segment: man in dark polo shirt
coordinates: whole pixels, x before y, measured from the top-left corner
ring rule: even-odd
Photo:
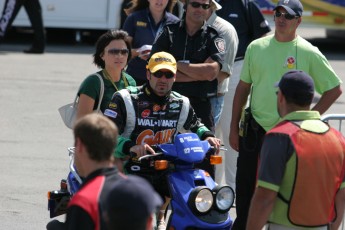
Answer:
[[[220,37],[215,29],[205,23],[207,18],[211,0],[187,0],[184,7],[186,12],[184,18],[179,22],[165,26],[161,32],[156,38],[151,51],[151,55],[157,52],[162,51],[171,53],[177,61],[177,66],[176,79],[172,90],[177,92],[189,98],[191,104],[197,116],[207,128],[214,131],[214,120],[210,101],[210,97],[216,96],[218,83],[216,78],[223,64],[223,58],[226,44],[224,39]],[[209,172],[214,179],[214,167],[205,161],[196,166]]]
[[[210,130],[214,130],[214,122],[209,98],[216,95],[217,91],[217,82],[216,78],[223,64],[223,56],[225,49],[225,40],[219,36],[216,30],[205,23],[211,0],[187,0],[184,7],[186,11],[185,17],[180,22],[166,25],[158,36],[157,36],[152,48],[151,55],[157,52],[162,51],[171,53],[177,61],[177,66],[176,81],[172,89],[189,98],[192,106],[196,112],[197,116]]]

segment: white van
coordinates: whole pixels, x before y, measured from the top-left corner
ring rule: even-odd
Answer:
[[[116,29],[120,27],[121,19],[121,5],[124,0],[40,0],[43,16],[43,21],[45,28],[75,29],[75,32],[87,30],[106,30],[115,28]],[[23,6],[11,26],[19,27],[32,27]],[[0,8],[1,14],[5,0],[0,0]],[[78,32],[76,38],[78,41]]]

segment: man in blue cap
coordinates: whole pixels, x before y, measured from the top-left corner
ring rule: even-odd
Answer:
[[[153,225],[154,215],[160,208],[163,203],[161,198],[158,193],[156,193],[152,186],[143,178],[133,175],[129,175],[127,179],[114,183],[108,196],[105,209],[104,216],[108,229],[109,230],[115,230],[119,229],[124,230],[153,230]]]
[[[339,132],[320,120],[320,112],[309,110],[314,96],[314,83],[311,77],[303,71],[293,70],[284,74],[278,85],[277,100],[278,113],[283,120],[267,133],[264,140],[261,152],[257,187],[252,200],[246,229],[255,230],[260,230],[268,221],[270,230],[283,230],[296,229],[300,227],[317,230],[338,229],[343,218],[345,202],[345,139]]]

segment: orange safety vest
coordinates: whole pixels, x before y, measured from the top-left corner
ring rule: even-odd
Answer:
[[[290,200],[282,199],[288,203],[288,218],[291,223],[298,226],[311,227],[325,226],[336,218],[334,203],[336,194],[343,180],[345,171],[345,142],[341,135],[337,130],[330,128],[327,132],[321,133],[316,133],[302,129],[296,124],[292,122],[284,121],[267,133],[281,133],[289,135],[294,147],[297,158],[296,163],[296,173]]]

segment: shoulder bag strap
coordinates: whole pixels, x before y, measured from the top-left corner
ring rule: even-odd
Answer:
[[[135,128],[136,118],[136,113],[134,107],[132,98],[130,93],[129,90],[125,89],[123,89],[119,91],[118,92],[121,96],[124,102],[126,110],[126,124],[123,133],[120,135],[127,138],[129,138]]]
[[[98,105],[96,111],[99,112],[100,110],[101,103],[103,98],[104,92],[104,82],[101,76],[97,73],[95,75],[99,78],[100,82],[100,92]]]

